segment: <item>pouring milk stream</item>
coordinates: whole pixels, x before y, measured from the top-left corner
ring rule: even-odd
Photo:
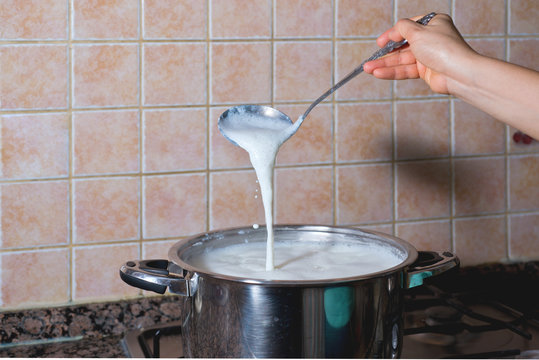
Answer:
[[[259,181],[263,201],[267,231],[266,271],[274,271],[274,246],[273,223],[273,172],[276,156],[280,146],[298,130],[303,121],[313,108],[335,91],[363,71],[363,65],[368,61],[377,59],[406,44],[407,40],[397,42],[389,41],[384,47],[380,49],[318,98],[310,105],[304,114],[293,124],[289,117],[279,111],[267,106],[245,105],[234,107],[226,111],[220,116],[218,124],[220,132],[229,140],[247,151]],[[416,21],[425,26],[437,13],[432,12]]]
[[[241,107],[227,110],[226,115],[227,122],[226,129],[226,137],[234,143],[244,149],[249,153],[250,159],[257,176],[261,191],[267,229],[266,270],[270,271],[274,269],[274,246],[273,223],[273,173],[276,156],[281,145],[296,132],[302,121],[291,122],[265,121],[267,117],[262,113],[254,113],[245,111],[241,111]]]

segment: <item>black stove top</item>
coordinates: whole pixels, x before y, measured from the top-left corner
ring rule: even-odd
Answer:
[[[495,264],[457,270],[429,279],[423,286],[407,290],[405,294],[404,331],[403,358],[539,358],[539,261],[516,264]],[[134,357],[183,357],[181,338],[181,324],[176,322],[130,332],[123,341],[127,355]]]

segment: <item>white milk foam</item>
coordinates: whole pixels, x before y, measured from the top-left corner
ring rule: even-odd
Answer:
[[[259,182],[265,214],[265,218],[267,229],[266,262],[266,270],[271,271],[274,267],[274,252],[273,245],[274,241],[273,228],[273,172],[276,156],[280,146],[294,133],[301,123],[298,119],[293,125],[266,119],[263,115],[259,115],[244,113],[238,113],[234,114],[229,114],[227,129],[227,136],[248,152]],[[260,126],[264,123],[264,127]]]
[[[370,274],[387,269],[400,264],[404,259],[394,252],[388,251],[386,247],[349,242],[336,243],[295,241],[277,241],[274,248],[276,262],[273,270],[267,271],[265,267],[265,247],[263,242],[254,242],[231,245],[221,248],[207,249],[189,259],[188,263],[200,270],[225,275],[252,279],[267,280],[290,280],[294,281],[309,280],[322,280],[353,277]]]

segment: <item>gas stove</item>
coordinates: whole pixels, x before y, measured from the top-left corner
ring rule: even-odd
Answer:
[[[495,264],[459,269],[428,280],[423,286],[407,290],[405,294],[404,331],[403,358],[539,358],[539,261],[516,264]],[[127,355],[133,357],[183,357],[181,323],[176,322],[130,331],[122,342]]]

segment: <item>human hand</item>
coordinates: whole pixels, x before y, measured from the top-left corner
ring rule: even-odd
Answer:
[[[408,45],[380,59],[369,62],[364,65],[364,71],[371,74],[380,79],[392,79],[396,80],[422,78],[434,92],[446,94],[451,93],[451,81],[466,81],[474,77],[468,71],[466,64],[473,57],[477,55],[468,45],[455,27],[450,17],[444,14],[438,14],[425,26],[414,22],[421,17],[410,19],[402,19],[397,22],[394,27],[383,33],[377,40],[377,44],[382,48],[390,39],[396,42],[407,38]]]

